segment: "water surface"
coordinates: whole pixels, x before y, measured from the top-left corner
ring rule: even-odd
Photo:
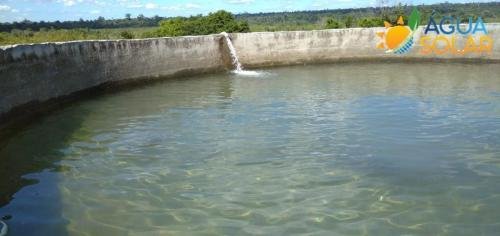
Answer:
[[[496,235],[500,229],[500,66],[493,64],[394,64],[347,64],[275,68],[258,77],[218,74],[171,80],[76,103],[36,122],[0,145],[0,216],[10,215],[8,222],[11,235],[285,235],[295,234],[333,235]]]

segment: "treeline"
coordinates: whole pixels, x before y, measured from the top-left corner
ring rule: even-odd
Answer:
[[[10,32],[0,32],[0,45],[8,44],[31,43],[63,41],[105,39],[126,39],[173,36],[196,35],[200,35],[213,34],[223,32],[249,32],[250,28],[246,21],[240,21],[235,19],[234,15],[229,12],[221,10],[204,16],[201,15],[189,17],[180,17],[165,19],[159,22],[159,27],[146,27],[130,28],[108,29],[91,29],[87,28],[67,29],[42,28],[37,31],[29,29],[23,30],[15,29]]]
[[[247,13],[235,15],[235,20],[249,23],[250,31],[268,31],[283,30],[306,29],[319,29],[331,26],[336,26],[335,22],[341,27],[364,27],[381,26],[380,23],[387,19],[394,21],[398,14],[408,14],[413,6],[399,5],[392,7],[376,7],[310,11],[283,12],[269,13]],[[101,29],[141,27],[157,27],[162,20],[172,19],[176,21],[190,19],[189,22],[194,22],[202,16],[196,16],[185,18],[167,18],[158,16],[148,17],[141,15],[133,18],[129,13],[122,19],[107,19],[100,17],[94,20],[64,21],[46,22],[42,21],[38,22],[33,22],[26,20],[21,22],[5,23],[0,23],[0,32],[9,32],[13,30],[29,30],[37,31],[41,29],[74,29],[78,28]],[[444,15],[450,15],[457,16],[464,19],[470,16],[480,16],[487,22],[500,22],[500,2],[491,2],[489,3],[473,3],[459,4],[445,3],[429,5],[419,5],[418,7],[422,15],[422,21],[427,20],[431,13],[435,13],[437,18]],[[421,22],[422,25],[428,22]],[[326,24],[328,20],[331,24]]]
[[[309,30],[358,27],[370,27],[383,26],[385,20],[395,24],[399,15],[408,16],[413,6],[400,5],[392,7],[370,8],[290,12],[247,14],[234,15],[225,11],[220,11],[203,16],[165,18],[157,16],[150,18],[140,15],[134,18],[128,13],[124,19],[105,20],[102,16],[93,21],[39,22],[17,22],[0,24],[0,45],[26,43],[31,43],[94,39],[123,39],[191,35],[201,35],[225,32],[286,31],[295,30]],[[446,15],[458,17],[463,21],[467,21],[469,16],[476,18],[480,15],[485,22],[500,22],[500,2],[485,3],[453,4],[446,3],[431,5],[421,5],[417,7],[422,15],[420,25],[426,24],[429,18],[433,13],[436,20]]]
[[[47,29],[75,29],[79,28],[98,29],[132,28],[145,27],[153,27],[158,26],[159,22],[168,18],[159,16],[147,17],[141,14],[136,17],[132,17],[131,14],[126,14],[123,19],[106,19],[103,17],[99,17],[94,20],[85,20],[81,19],[77,21],[63,21],[45,22],[47,21],[34,22],[26,20],[20,22],[4,23],[0,23],[0,32],[9,32],[13,30],[30,30],[37,31]]]
[[[247,14],[238,14],[235,18],[248,21],[252,31],[271,31],[282,30],[284,27],[286,30],[301,29],[340,28],[347,27],[366,27],[383,26],[383,21],[386,20],[395,23],[399,15],[408,15],[414,6],[404,5],[400,5],[389,7],[381,7],[359,8],[330,10],[308,11],[286,12]],[[500,22],[500,2],[490,2],[488,3],[472,3],[460,4],[444,3],[429,5],[419,5],[417,6],[422,15],[420,24],[426,24],[431,14],[438,18],[447,15],[459,17],[465,22],[469,16],[476,18],[480,16],[487,22]]]

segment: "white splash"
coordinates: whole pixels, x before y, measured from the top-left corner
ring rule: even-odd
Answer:
[[[0,236],[4,236],[7,235],[8,229],[7,224],[2,221],[0,221],[1,228],[0,229]]]
[[[260,74],[259,72],[255,71],[248,71],[243,69],[243,67],[239,61],[236,50],[229,36],[226,32],[222,32],[221,35],[223,35],[225,39],[230,52],[231,60],[232,58],[232,63],[235,69],[233,73],[240,75],[247,76],[259,76]]]
[[[238,75],[247,76],[258,76],[262,75],[262,73],[257,71],[241,70],[239,71],[235,70],[232,72]]]

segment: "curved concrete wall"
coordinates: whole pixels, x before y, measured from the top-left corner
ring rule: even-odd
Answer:
[[[0,118],[8,113],[14,108],[28,104],[35,104],[104,84],[185,74],[203,73],[222,70],[230,65],[228,52],[222,36],[218,35],[134,40],[92,41],[78,41],[74,42],[8,46],[0,48]],[[243,33],[230,34],[243,66],[251,67],[349,60],[394,59],[398,60],[435,58],[431,56],[423,56],[418,53],[419,49],[418,40],[422,33],[422,27],[415,33],[416,46],[409,54],[402,55],[388,54],[375,47],[380,40],[376,33],[385,30],[382,28],[356,28],[332,30],[281,32]],[[500,61],[500,44],[496,42],[491,55],[445,56],[443,58],[456,58],[460,59],[475,58],[493,61]],[[500,24],[487,24],[490,37],[500,40]]]
[[[223,69],[222,42],[221,37],[217,35],[204,36],[148,39],[141,40],[89,41],[79,41],[63,43],[53,43],[26,45],[18,45],[3,47],[0,51],[0,115],[6,113],[15,107],[34,102],[41,102],[111,82],[121,82],[133,79],[148,79],[163,76],[172,76],[182,74],[203,73]]]
[[[256,67],[270,65],[283,65],[319,62],[332,62],[342,60],[363,60],[394,59],[401,60],[456,59],[461,60],[466,59],[479,58],[494,61],[500,60],[500,28],[500,24],[487,24],[488,35],[495,40],[499,40],[494,46],[492,55],[484,55],[470,54],[463,56],[449,55],[441,55],[437,57],[434,55],[421,55],[420,50],[419,40],[423,33],[424,27],[420,27],[415,33],[414,38],[415,43],[412,49],[409,53],[402,55],[398,55],[391,53],[385,53],[385,50],[377,49],[376,46],[381,41],[381,37],[377,36],[377,32],[383,32],[385,28],[357,28],[330,30],[310,31],[270,32],[243,34],[232,34],[233,42],[238,53],[239,58],[243,65],[251,67]],[[458,48],[461,49],[466,37],[458,36],[456,43]]]

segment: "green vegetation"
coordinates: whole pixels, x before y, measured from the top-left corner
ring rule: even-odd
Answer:
[[[120,31],[120,36],[124,39],[132,39],[134,38],[134,34],[129,31],[122,31],[121,33]]]
[[[398,5],[393,7],[364,8],[311,11],[266,13],[246,14],[242,14],[236,15],[236,19],[248,21],[251,32],[262,31],[301,30],[308,30],[329,28],[328,21],[330,19],[339,23],[340,28],[361,27],[370,27],[383,26],[384,20],[395,24],[399,15],[405,16],[405,24],[408,19],[413,6],[403,5]],[[481,16],[486,23],[496,22],[500,22],[500,2],[492,2],[488,3],[477,3],[457,4],[445,3],[429,5],[419,5],[417,6],[422,15],[419,24],[426,24],[430,16],[434,10],[435,18],[439,18],[450,15],[461,18],[465,23],[470,15],[475,18]]]
[[[140,15],[134,18],[129,13],[122,19],[115,19],[107,20],[102,17],[92,20],[86,20],[59,22],[33,22],[27,21],[8,23],[0,23],[0,45],[24,43],[32,43],[58,41],[104,39],[122,39],[190,35],[200,35],[227,32],[289,31],[294,30],[308,30],[359,27],[372,27],[383,26],[384,20],[395,24],[399,15],[404,15],[406,24],[413,6],[400,5],[392,7],[326,10],[270,13],[242,14],[234,15],[225,11],[220,11],[204,16],[200,15],[188,17],[182,17],[166,18],[157,16],[147,17]],[[421,14],[419,25],[426,24],[433,11],[436,19],[449,15],[458,17],[465,22],[469,16],[476,18],[480,15],[485,22],[500,22],[500,2],[492,2],[488,3],[478,3],[456,4],[445,3],[430,5],[421,5],[417,6]]]
[[[13,30],[9,33],[5,32],[0,32],[0,45],[4,45],[24,43],[58,42],[64,41],[83,40],[112,39],[119,39],[142,38],[150,31],[156,28],[151,28],[151,27],[149,28],[137,28],[115,29],[40,29],[39,31],[25,30]]]
[[[341,27],[340,23],[336,20],[332,18],[331,18],[326,21],[326,27],[324,28],[329,29],[336,29],[341,28]]]
[[[108,39],[126,39],[173,36],[213,34],[223,32],[249,32],[250,30],[248,23],[244,21],[237,21],[231,13],[224,11],[219,11],[214,13],[211,13],[206,16],[179,17],[163,20],[159,22],[159,27],[114,29],[91,29],[87,28],[69,29],[50,29],[42,28],[36,31],[30,29],[22,30],[15,29],[8,32],[0,32],[0,45],[24,43],[32,43],[79,40]],[[128,14],[125,19],[130,17]]]
[[[214,13],[211,13],[206,16],[199,15],[187,18],[183,17],[178,17],[171,19],[161,21],[159,29],[150,33],[150,36],[156,36],[160,37],[167,36],[202,35],[213,34],[223,32],[249,32],[250,30],[247,21],[236,21],[234,16],[230,13],[222,10]]]
[[[370,18],[364,18],[359,21],[358,22],[357,26],[362,27],[372,27],[383,26],[383,24],[384,20],[381,18],[372,17]]]
[[[126,14],[124,19],[106,19],[101,16],[94,20],[85,20],[81,19],[77,21],[60,21],[48,22],[42,21],[38,22],[34,22],[26,20],[20,22],[6,23],[0,23],[0,32],[8,32],[15,29],[20,30],[26,30],[30,29],[34,31],[37,31],[41,29],[74,29],[78,28],[99,29],[131,28],[155,27],[158,26],[158,23],[167,18],[156,16],[150,17],[146,17],[141,14],[134,18],[131,17],[131,14]]]

